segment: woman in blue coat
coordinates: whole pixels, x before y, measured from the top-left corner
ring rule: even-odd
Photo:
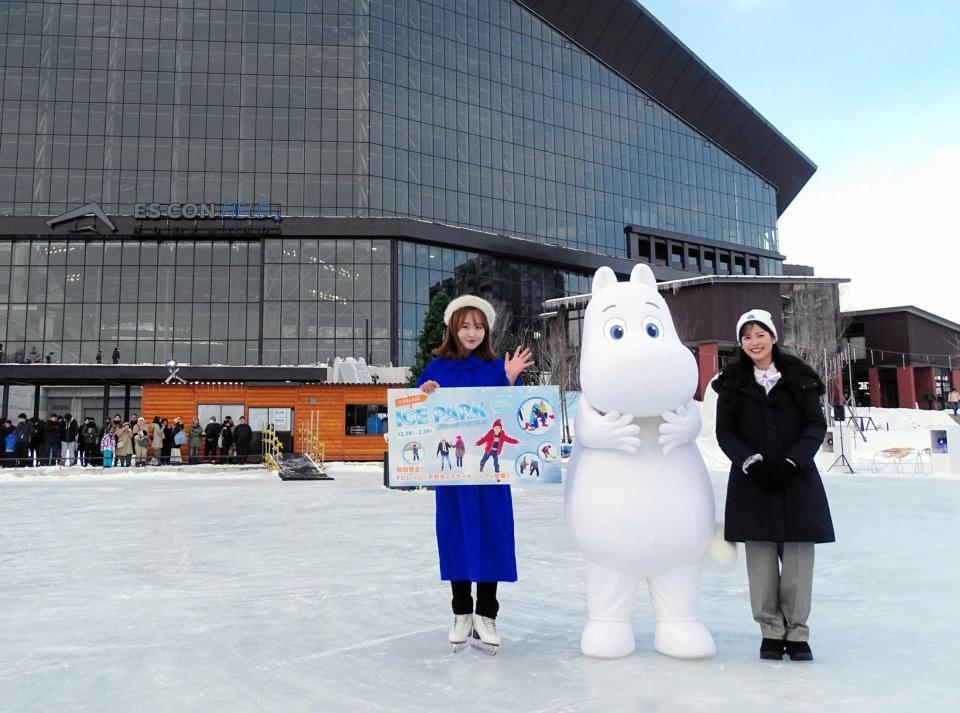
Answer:
[[[506,485],[462,485],[436,488],[436,526],[441,578],[452,583],[454,621],[449,633],[449,640],[456,648],[464,645],[472,633],[485,644],[495,648],[500,642],[494,622],[499,609],[496,593],[498,581],[517,581],[511,489]],[[501,360],[492,352],[490,331],[495,321],[495,311],[488,301],[471,295],[464,295],[452,300],[444,312],[444,321],[447,327],[442,344],[435,351],[437,357],[426,366],[417,383],[423,392],[429,394],[441,387],[509,386],[515,384],[521,372],[533,364],[530,349],[518,349]],[[476,609],[471,594],[471,582],[477,582]]]

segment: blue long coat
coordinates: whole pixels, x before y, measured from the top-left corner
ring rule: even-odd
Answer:
[[[441,486],[436,489],[436,531],[442,580],[487,581],[516,581],[517,577],[512,500],[510,487],[506,485],[463,485],[459,486]],[[484,360],[472,355],[463,359],[436,358],[426,366],[416,386],[433,379],[443,387],[509,386],[502,359]]]

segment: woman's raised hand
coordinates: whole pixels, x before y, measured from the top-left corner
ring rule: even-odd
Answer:
[[[438,382],[434,380],[429,380],[420,385],[420,390],[424,393],[428,395],[434,392],[440,386]]]
[[[516,381],[520,373],[525,369],[534,365],[534,361],[531,349],[522,347],[516,349],[512,356],[509,351],[504,356],[505,373],[510,384],[513,385]]]

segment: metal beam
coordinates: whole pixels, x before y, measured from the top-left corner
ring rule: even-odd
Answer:
[[[109,418],[110,381],[105,381],[104,384],[102,418],[102,424],[105,425]]]

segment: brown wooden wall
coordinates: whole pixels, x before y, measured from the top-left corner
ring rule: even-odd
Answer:
[[[361,436],[349,436],[345,434],[345,406],[351,404],[386,404],[389,385],[324,384],[280,386],[251,386],[232,384],[190,384],[182,385],[148,384],[143,387],[142,402],[142,414],[149,422],[155,416],[171,419],[178,416],[188,425],[197,413],[199,404],[243,404],[245,415],[251,407],[294,408],[293,424],[294,450],[300,425],[311,418],[312,412],[320,412],[321,438],[325,445],[327,460],[343,460],[358,461],[381,460],[387,444],[381,435]]]

